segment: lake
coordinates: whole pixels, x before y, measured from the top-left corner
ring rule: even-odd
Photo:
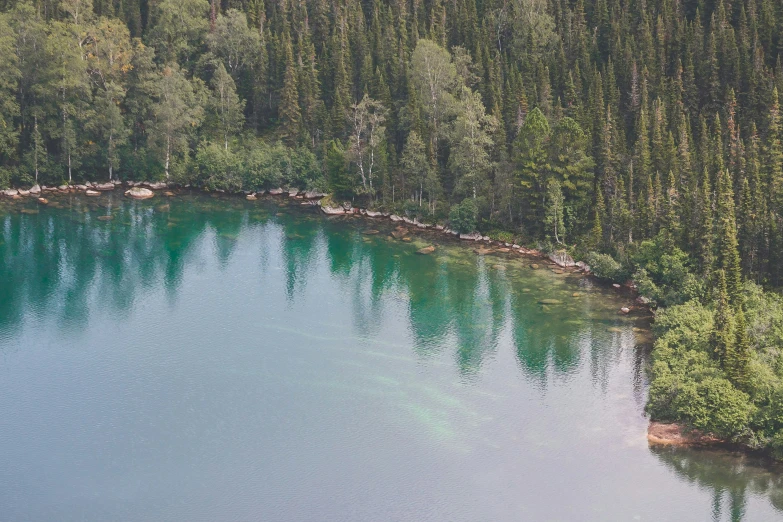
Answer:
[[[645,317],[617,313],[631,298],[576,274],[559,274],[512,254],[479,256],[463,244],[429,233],[412,233],[409,241],[391,239],[392,224],[351,217],[326,217],[280,198],[256,201],[197,194],[130,202],[118,192],[92,198],[76,195],[51,196],[51,205],[0,200],[0,521],[266,521],[783,520],[783,474],[780,467],[748,456],[718,450],[648,447],[644,411],[650,323]],[[416,250],[434,243],[432,255],[416,255]]]

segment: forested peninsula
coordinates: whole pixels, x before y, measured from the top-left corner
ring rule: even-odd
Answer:
[[[612,282],[634,281],[642,297],[656,312],[648,412],[655,420],[670,421],[783,458],[783,208],[783,3],[773,0],[43,0],[0,0],[0,188],[148,179],[232,193],[291,186],[330,194],[330,198],[430,222],[449,222],[453,229],[569,253],[588,262],[596,276]]]

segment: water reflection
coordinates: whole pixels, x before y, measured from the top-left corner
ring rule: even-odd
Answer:
[[[783,466],[752,456],[716,449],[651,446],[650,451],[656,455],[667,467],[671,469],[682,479],[712,491],[712,516],[715,521],[729,520],[733,522],[743,520],[749,493],[761,496],[768,496],[771,502],[778,510],[783,511]]]
[[[130,312],[145,293],[163,285],[170,302],[177,301],[186,268],[203,264],[205,255],[214,255],[221,270],[228,270],[243,241],[253,241],[261,274],[280,269],[289,306],[303,298],[320,265],[347,291],[341,305],[351,310],[354,332],[361,336],[377,336],[387,314],[389,301],[404,304],[405,318],[400,318],[411,333],[413,354],[425,361],[445,351],[463,380],[472,382],[505,341],[513,344],[519,371],[544,390],[553,382],[569,381],[583,368],[588,368],[593,387],[607,394],[610,372],[626,349],[634,349],[632,392],[639,412],[644,401],[645,347],[639,346],[632,319],[616,315],[617,302],[588,280],[526,267],[523,260],[500,256],[479,256],[436,235],[412,235],[410,243],[390,238],[390,225],[344,217],[326,218],[280,200],[249,202],[237,198],[197,195],[133,202],[115,194],[93,199],[80,196],[55,196],[46,208],[31,202],[0,202],[0,342],[14,338],[26,324],[36,321],[54,323],[65,335],[78,335],[87,328],[96,306],[120,318]],[[775,507],[783,510],[783,475],[754,461],[722,453],[655,447],[651,452],[682,479],[713,491],[714,519],[742,520],[749,492],[768,496]],[[437,251],[429,256],[416,255],[417,248],[436,243]],[[379,229],[377,234],[367,234],[369,226]],[[415,415],[426,416],[411,406]]]

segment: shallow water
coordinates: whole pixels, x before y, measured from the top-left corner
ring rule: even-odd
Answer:
[[[202,195],[132,202],[115,194],[98,197],[52,196],[52,206],[0,201],[0,520],[247,521],[400,520],[498,521],[508,520],[783,520],[783,472],[770,464],[723,451],[649,448],[646,439],[645,320],[616,314],[629,299],[576,276],[529,269],[530,261],[504,255],[481,256],[436,235],[412,234],[410,243],[389,238],[390,225],[353,218],[326,218],[278,200],[252,202]],[[429,243],[438,247],[429,257],[414,252]],[[557,299],[561,304],[539,305],[541,299]]]

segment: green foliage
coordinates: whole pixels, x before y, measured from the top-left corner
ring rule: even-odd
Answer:
[[[219,144],[215,143],[204,143],[199,146],[195,159],[195,165],[198,170],[197,184],[202,185],[210,190],[222,190],[228,192],[239,192],[242,188],[242,163],[240,158],[235,154]]]
[[[660,235],[653,240],[643,241],[632,255],[631,260],[636,269],[633,278],[637,284],[640,294],[651,300],[653,305],[670,306],[683,303],[692,299],[701,297],[704,291],[703,282],[692,272],[690,258],[686,253],[677,247],[666,248],[665,237]]]
[[[463,233],[468,233],[473,232],[476,228],[478,216],[478,208],[475,202],[472,198],[466,198],[460,203],[452,206],[449,215],[449,221],[453,230]]]
[[[652,380],[647,410],[652,417],[658,419],[684,422],[693,427],[726,439],[735,439],[744,435],[756,410],[746,393],[736,389],[721,370],[717,361],[711,357],[711,340],[713,324],[712,313],[695,300],[660,312],[656,327],[659,336],[653,354]]]
[[[596,252],[591,252],[586,256],[585,261],[590,267],[592,274],[601,279],[608,282],[623,282],[627,273],[619,263],[613,259],[610,255]]]

